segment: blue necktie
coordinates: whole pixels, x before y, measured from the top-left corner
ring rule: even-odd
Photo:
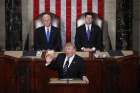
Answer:
[[[49,42],[50,34],[49,30],[47,28],[47,34],[46,32],[47,38],[48,43]]]
[[[91,32],[89,28],[89,27],[88,25],[88,30],[86,31],[87,33],[87,37],[89,41],[90,38],[90,32]]]

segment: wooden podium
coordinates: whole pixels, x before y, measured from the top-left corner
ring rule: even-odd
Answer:
[[[79,79],[75,80],[67,79],[63,79],[63,80],[55,78],[51,78],[48,84],[48,93],[89,93],[89,85],[85,83],[87,82],[85,82],[81,80],[77,80]]]
[[[69,81],[69,83],[58,83],[54,82],[54,83],[49,82],[49,79],[53,77],[58,77],[57,73],[55,71],[48,69],[45,65],[45,59],[41,58],[31,57],[21,57],[22,55],[21,51],[17,52],[12,51],[12,52],[6,54],[11,54],[9,55],[5,55],[1,54],[0,57],[0,86],[0,93],[52,93],[136,93],[138,85],[138,82],[140,78],[137,76],[139,75],[138,70],[138,63],[139,59],[138,55],[133,54],[131,55],[127,55],[117,58],[110,57],[108,58],[96,58],[92,59],[92,55],[91,58],[85,58],[84,57],[87,70],[86,68],[86,74],[89,80],[89,84],[79,83],[74,81]],[[19,55],[16,57],[15,55]],[[15,57],[11,56],[12,55],[14,55],[14,56]]]

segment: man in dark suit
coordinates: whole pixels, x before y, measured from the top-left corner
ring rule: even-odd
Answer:
[[[93,14],[89,12],[85,13],[85,24],[77,28],[76,34],[75,37],[75,44],[78,51],[95,51],[95,49],[100,50],[102,49],[102,32],[100,28],[96,25],[93,23]]]
[[[60,31],[57,30],[59,29],[51,25],[52,20],[51,19],[51,15],[46,13],[45,12],[42,16],[42,23],[45,25],[41,27],[40,27],[35,30],[34,37],[34,46],[35,50],[45,50],[52,49],[50,50],[60,51],[62,47],[61,42],[61,36]]]
[[[70,78],[78,79],[77,78],[84,80],[87,83],[89,83],[89,81],[87,77],[86,78],[85,69],[85,63],[83,59],[79,56],[74,53],[76,53],[75,48],[72,43],[68,43],[65,45],[64,52],[64,53],[59,54],[54,61],[54,57],[51,54],[47,53],[46,56],[46,66],[50,68],[58,71],[59,77],[59,78],[63,79]]]

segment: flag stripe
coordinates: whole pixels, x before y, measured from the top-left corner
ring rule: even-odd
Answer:
[[[92,11],[92,0],[87,0],[87,11]]]
[[[93,12],[98,13],[98,0],[93,0],[92,5],[93,8],[92,9]]]
[[[82,0],[82,13],[87,12],[87,0]]]
[[[61,0],[56,0],[56,15],[60,17],[61,13]]]
[[[50,0],[45,0],[45,12],[50,12]]]
[[[104,5],[103,2],[104,4],[103,0],[98,0],[98,15],[101,17],[103,17],[103,9]]]
[[[45,12],[45,6],[44,8],[45,4],[45,0],[39,0],[39,14]]]
[[[34,20],[39,14],[39,0],[34,0],[34,10],[33,8],[34,14]]]
[[[76,7],[77,11],[77,16],[78,18],[81,14],[82,10],[82,0],[77,0],[77,9]]]
[[[67,39],[66,37],[66,42],[70,42],[71,40],[71,0],[66,0],[66,35]]]
[[[56,7],[55,9],[56,5],[56,0],[50,0],[50,12],[55,14],[56,12]]]
[[[72,3],[71,16],[72,16],[71,19],[71,41],[74,45],[74,41],[76,29],[76,22],[77,12],[76,8],[78,7],[76,3],[77,3],[76,0],[72,0],[71,3],[72,1],[71,5]]]
[[[61,34],[62,38],[61,36],[62,40],[62,46],[64,46],[66,41],[66,0],[61,0],[61,5],[59,5],[64,7],[62,8],[61,9],[61,17],[60,15],[61,23]]]

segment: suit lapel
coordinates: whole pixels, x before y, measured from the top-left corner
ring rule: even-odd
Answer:
[[[50,42],[52,42],[54,33],[54,30],[52,26],[51,25],[50,37]]]
[[[88,38],[86,30],[86,26],[84,24],[83,34],[86,41],[88,40]]]
[[[46,30],[45,32],[45,27],[44,25],[43,29],[42,33],[43,31],[44,40],[47,44],[48,43],[52,42],[53,39],[51,38],[53,38],[54,30],[52,26],[51,27],[50,35],[49,42],[47,41]]]
[[[71,69],[74,65],[76,62],[76,54],[73,59],[71,65],[70,63],[69,69]]]
[[[61,60],[60,63],[61,68],[63,69],[63,65],[66,57],[66,55],[64,55]]]
[[[43,35],[43,40],[47,43],[48,43],[46,34],[45,27],[44,25],[42,33]]]
[[[91,29],[91,33],[90,40],[95,38],[95,31],[93,25],[92,25]],[[92,37],[94,38],[91,38]]]

